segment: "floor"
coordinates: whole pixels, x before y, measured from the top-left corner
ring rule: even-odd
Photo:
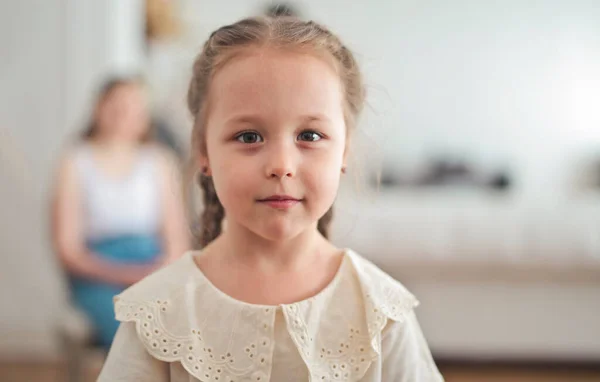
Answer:
[[[584,367],[550,366],[545,367],[537,365],[533,366],[521,365],[516,366],[472,365],[465,365],[441,364],[439,367],[447,382],[554,382],[596,382],[600,381],[600,367],[592,368],[588,366]]]
[[[566,367],[557,367],[545,368],[538,366],[531,367],[525,366],[483,366],[442,364],[440,369],[447,382],[581,382],[600,382],[600,367],[595,369],[588,368]],[[19,382],[23,381],[42,382],[60,382],[66,380],[65,368],[61,365],[43,364],[10,364],[0,362],[0,382]],[[95,381],[98,367],[90,367],[83,382],[90,382]]]

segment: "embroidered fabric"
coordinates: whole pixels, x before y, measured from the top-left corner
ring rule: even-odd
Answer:
[[[333,281],[321,292],[312,298],[292,304],[276,306],[254,305],[235,300],[214,287],[196,266],[191,252],[175,263],[130,288],[115,298],[116,318],[123,322],[134,322],[139,339],[152,356],[162,361],[179,362],[193,376],[202,381],[270,381],[274,347],[274,324],[276,309],[282,309],[288,331],[309,371],[312,380],[335,381],[356,381],[363,377],[371,364],[381,353],[381,332],[389,320],[402,322],[418,303],[414,296],[401,285],[371,263],[352,251],[347,249],[342,265]]]

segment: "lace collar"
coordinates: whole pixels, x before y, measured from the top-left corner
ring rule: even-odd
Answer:
[[[363,376],[371,363],[381,352],[381,332],[389,319],[400,322],[418,303],[414,296],[401,285],[370,262],[350,250],[346,250],[344,260],[333,281],[316,296],[296,303],[274,306],[248,304],[236,300],[215,288],[195,265],[192,252],[186,254],[178,261],[159,271],[115,297],[116,319],[123,322],[134,322],[141,342],[151,355],[160,360],[170,362],[179,361],[192,376],[202,381],[268,381],[270,377],[271,363],[274,346],[273,340],[276,309],[282,309],[289,332],[307,366],[313,380],[336,380],[357,381]]]

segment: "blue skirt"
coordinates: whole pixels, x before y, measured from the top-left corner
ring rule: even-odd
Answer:
[[[127,286],[120,286],[74,276],[70,276],[69,280],[72,299],[75,305],[87,315],[95,330],[95,340],[100,346],[109,349],[119,324],[114,317],[113,297],[124,290]],[[99,256],[114,263],[133,265],[146,265],[154,263],[161,253],[160,240],[155,236],[125,236],[121,237],[88,242],[88,248]]]

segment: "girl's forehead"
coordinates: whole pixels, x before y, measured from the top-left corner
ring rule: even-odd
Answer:
[[[255,113],[276,109],[282,112],[321,113],[336,113],[342,109],[342,88],[339,75],[329,63],[315,55],[283,51],[258,51],[252,54],[245,54],[233,58],[214,75],[209,92],[211,114],[251,111]]]

